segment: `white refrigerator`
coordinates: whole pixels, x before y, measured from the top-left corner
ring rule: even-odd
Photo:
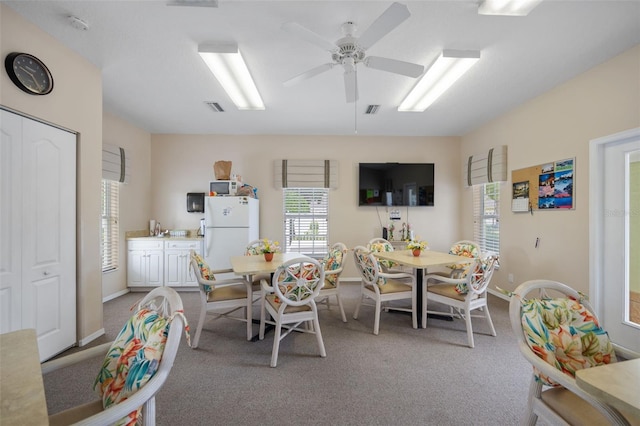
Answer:
[[[259,201],[253,198],[230,196],[205,197],[205,215],[204,258],[211,269],[231,269],[230,256],[244,255],[248,243],[259,238]]]

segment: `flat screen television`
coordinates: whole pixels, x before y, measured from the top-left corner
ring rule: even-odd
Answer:
[[[434,163],[359,163],[359,206],[434,206]]]

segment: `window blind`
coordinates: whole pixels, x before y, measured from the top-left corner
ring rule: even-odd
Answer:
[[[101,230],[101,245],[102,267],[102,272],[118,269],[119,228],[118,220],[119,204],[119,183],[112,180],[102,179],[102,207]]]
[[[496,182],[507,181],[507,146],[499,146],[480,153],[469,156],[463,166],[464,181],[466,186]]]
[[[336,189],[338,186],[338,162],[335,160],[288,160],[275,160],[274,165],[274,183],[276,188],[329,188]]]
[[[103,144],[102,151],[102,178],[119,182],[129,183],[130,179],[131,160],[128,151],[123,148],[107,144]]]
[[[474,240],[479,243],[483,252],[490,252],[499,255],[500,245],[500,214],[499,210],[500,198],[500,183],[489,183],[487,184],[473,186],[474,237]]]
[[[284,215],[284,247],[286,252],[296,252],[314,257],[324,256],[328,250],[328,206],[329,190],[325,188],[283,188],[283,195],[284,203],[283,207]]]

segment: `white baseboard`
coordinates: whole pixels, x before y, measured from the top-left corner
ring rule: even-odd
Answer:
[[[79,343],[79,347],[82,347],[88,344],[94,340],[100,337],[106,333],[103,327],[101,329],[82,339],[80,339]]]
[[[104,303],[106,302],[114,299],[130,292],[130,289],[128,288],[112,294],[108,296],[103,298],[102,301]]]

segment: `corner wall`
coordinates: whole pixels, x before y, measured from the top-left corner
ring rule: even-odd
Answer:
[[[0,2],[0,53],[4,59],[8,53],[15,51],[31,53],[44,61],[53,74],[54,88],[51,94],[44,96],[33,96],[19,90],[11,81],[4,70],[0,74],[0,104],[38,119],[78,132],[77,167],[77,335],[79,341],[102,332],[102,280],[100,250],[100,202],[102,123],[102,84],[100,70]]]
[[[588,295],[589,287],[589,140],[640,126],[640,49],[639,45],[509,112],[462,138],[462,160],[481,149],[508,144],[508,182],[501,185],[500,269],[494,276],[492,287],[498,286],[511,290],[524,281],[542,278],[560,281]],[[512,188],[511,171],[575,156],[575,209],[568,211],[534,211],[534,215],[511,212]],[[466,236],[473,236],[472,199],[470,189],[463,191],[461,209],[464,213],[462,234]],[[514,283],[508,283],[508,273],[514,274]],[[539,248],[535,249],[535,241],[538,236],[540,240]]]

